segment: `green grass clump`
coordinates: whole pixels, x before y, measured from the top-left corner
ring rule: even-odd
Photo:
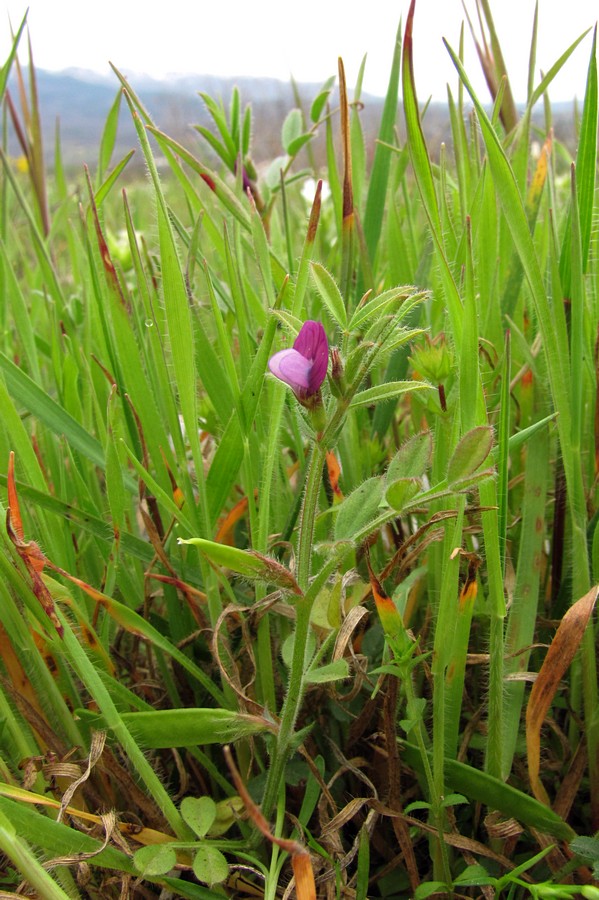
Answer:
[[[598,290],[596,179],[598,104],[594,40],[573,159],[551,121],[550,85],[579,40],[536,82],[536,22],[526,105],[517,110],[487,0],[479,2],[487,36],[479,53],[495,101],[489,110],[474,93],[458,52],[446,47],[456,67],[457,91],[448,90],[452,149],[427,147],[413,73],[414,2],[398,38],[376,147],[369,165],[360,118],[361,73],[350,103],[342,62],[308,109],[293,108],[282,125],[281,156],[262,172],[252,161],[252,114],[235,89],[228,103],[201,96],[214,123],[185,147],[163,132],[119,71],[119,94],[106,122],[96,165],[82,173],[64,171],[58,137],[51,164],[45,164],[32,56],[28,86],[15,60],[21,27],[0,83],[25,164],[17,167],[3,144],[0,189],[0,470],[3,552],[0,556],[0,885],[42,898],[78,897],[282,895],[293,877],[298,897],[599,897],[599,723],[594,608],[599,578],[597,376]],[[112,161],[119,118],[132,115],[148,177],[128,177],[131,155]],[[306,346],[306,323],[328,342],[328,374],[306,388],[297,373],[312,366],[317,350]],[[290,384],[269,373],[269,359],[300,335]],[[21,85],[19,105],[5,89],[13,65]],[[316,130],[324,132],[324,161],[317,165]],[[545,124],[533,124],[532,110],[543,99]],[[405,141],[396,129],[400,89]]]

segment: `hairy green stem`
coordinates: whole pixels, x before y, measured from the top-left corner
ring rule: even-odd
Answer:
[[[418,748],[422,762],[430,796],[433,822],[437,830],[434,861],[435,877],[441,878],[449,888],[452,882],[448,851],[443,835],[445,828],[445,813],[443,805],[444,793],[444,788],[439,792],[429,760],[421,728],[418,724],[414,729],[416,744]],[[418,716],[419,710],[410,673],[408,672],[403,679],[406,695],[408,718],[412,720],[412,716]],[[438,745],[443,746],[440,740]]]
[[[263,814],[268,817],[274,808],[280,787],[285,765],[290,754],[295,725],[304,695],[304,676],[306,664],[306,649],[309,633],[312,596],[304,596],[296,603],[296,623],[293,652],[287,693],[282,707],[279,732],[267,779],[262,806]],[[314,530],[322,472],[326,454],[325,445],[315,441],[308,466],[304,496],[300,518],[297,557],[297,581],[302,591],[306,592],[309,584]]]

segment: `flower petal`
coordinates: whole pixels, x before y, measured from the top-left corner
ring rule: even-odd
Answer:
[[[316,349],[324,337],[326,343],[326,336],[322,323],[308,319],[303,325],[293,345],[294,349],[307,359],[314,359]]]
[[[328,343],[324,327],[319,321],[308,320],[303,325],[292,348],[313,363],[309,375],[309,382],[307,386],[309,394],[314,394],[319,390],[326,376],[328,361]]]
[[[277,378],[290,386],[296,393],[305,392],[309,387],[312,362],[306,358],[294,348],[288,348],[278,352],[271,357],[268,364],[271,372]]]

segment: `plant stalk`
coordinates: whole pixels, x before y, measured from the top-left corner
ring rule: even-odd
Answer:
[[[296,722],[304,696],[304,674],[306,666],[306,649],[309,633],[312,598],[303,596],[296,604],[296,625],[293,652],[287,693],[282,707],[280,725],[275,748],[267,778],[262,807],[263,814],[268,818],[273,811],[281,785],[284,769],[289,756]],[[307,473],[305,490],[300,518],[297,557],[297,582],[302,591],[306,592],[309,584],[315,519],[323,467],[326,455],[325,445],[316,441],[312,449]]]

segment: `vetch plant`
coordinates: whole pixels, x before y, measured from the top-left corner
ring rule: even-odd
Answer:
[[[212,122],[193,151],[160,130],[126,79],[108,116],[83,215],[57,138],[52,178],[44,172],[35,84],[11,128],[30,128],[31,186],[0,150],[0,461],[0,523],[0,830],[2,887],[73,899],[85,892],[116,900],[136,878],[175,896],[213,900],[231,891],[275,900],[285,886],[302,900],[336,894],[376,900],[436,895],[597,896],[599,785],[595,608],[599,575],[599,433],[596,422],[599,267],[595,236],[598,91],[594,43],[582,113],[570,135],[545,102],[544,145],[538,158],[531,153],[532,113],[580,39],[538,81],[534,71],[536,24],[525,109],[513,105],[488,1],[477,4],[489,33],[480,43],[497,104],[490,119],[455,53],[457,93],[448,92],[450,132],[439,154],[429,146],[413,79],[420,21],[413,3],[397,40],[373,155],[360,68],[351,101],[340,64],[338,93],[329,79],[311,105],[300,94],[275,139],[286,155],[254,171],[250,112],[234,89],[228,106],[203,95]],[[130,179],[122,196],[115,188],[134,151],[113,163],[120,112],[131,113],[150,181]],[[239,776],[222,766],[227,743],[233,743]],[[308,223],[302,185],[317,186]],[[0,77],[3,94],[22,28]],[[89,885],[82,889],[72,867],[88,866]],[[568,863],[547,846],[569,842]],[[38,198],[48,190],[47,229]],[[149,136],[157,142],[164,166],[157,166]],[[76,820],[105,830],[83,832]]]
[[[317,678],[307,655],[311,611],[318,593],[346,556],[372,532],[396,516],[396,510],[388,505],[385,510],[374,509],[373,520],[360,523],[363,527],[335,545],[323,565],[314,547],[314,532],[326,453],[339,440],[345,420],[352,409],[384,399],[395,398],[409,391],[428,390],[429,384],[411,381],[386,383],[360,391],[361,385],[383,358],[421,332],[403,327],[403,319],[426,295],[411,288],[399,288],[371,298],[366,296],[348,323],[343,314],[347,331],[343,343],[349,356],[345,365],[338,351],[334,354],[336,374],[344,371],[344,378],[336,377],[336,396],[320,397],[328,365],[328,343],[322,323],[309,320],[302,325],[292,348],[277,352],[269,361],[269,371],[291,387],[298,401],[311,410],[315,426],[306,473],[295,554],[296,568],[295,576],[300,594],[295,600],[295,628],[287,691],[281,711],[279,728],[267,775],[263,803],[264,815],[270,815],[284,783],[283,772],[296,741],[295,727],[308,683]],[[332,276],[323,269],[318,282],[324,301],[339,312],[341,296]],[[223,555],[218,546],[207,541],[196,541],[204,555],[216,562]],[[247,576],[248,565],[238,559],[232,569]],[[336,678],[347,674],[347,667],[333,669]],[[254,573],[256,578],[264,577],[266,570]]]

